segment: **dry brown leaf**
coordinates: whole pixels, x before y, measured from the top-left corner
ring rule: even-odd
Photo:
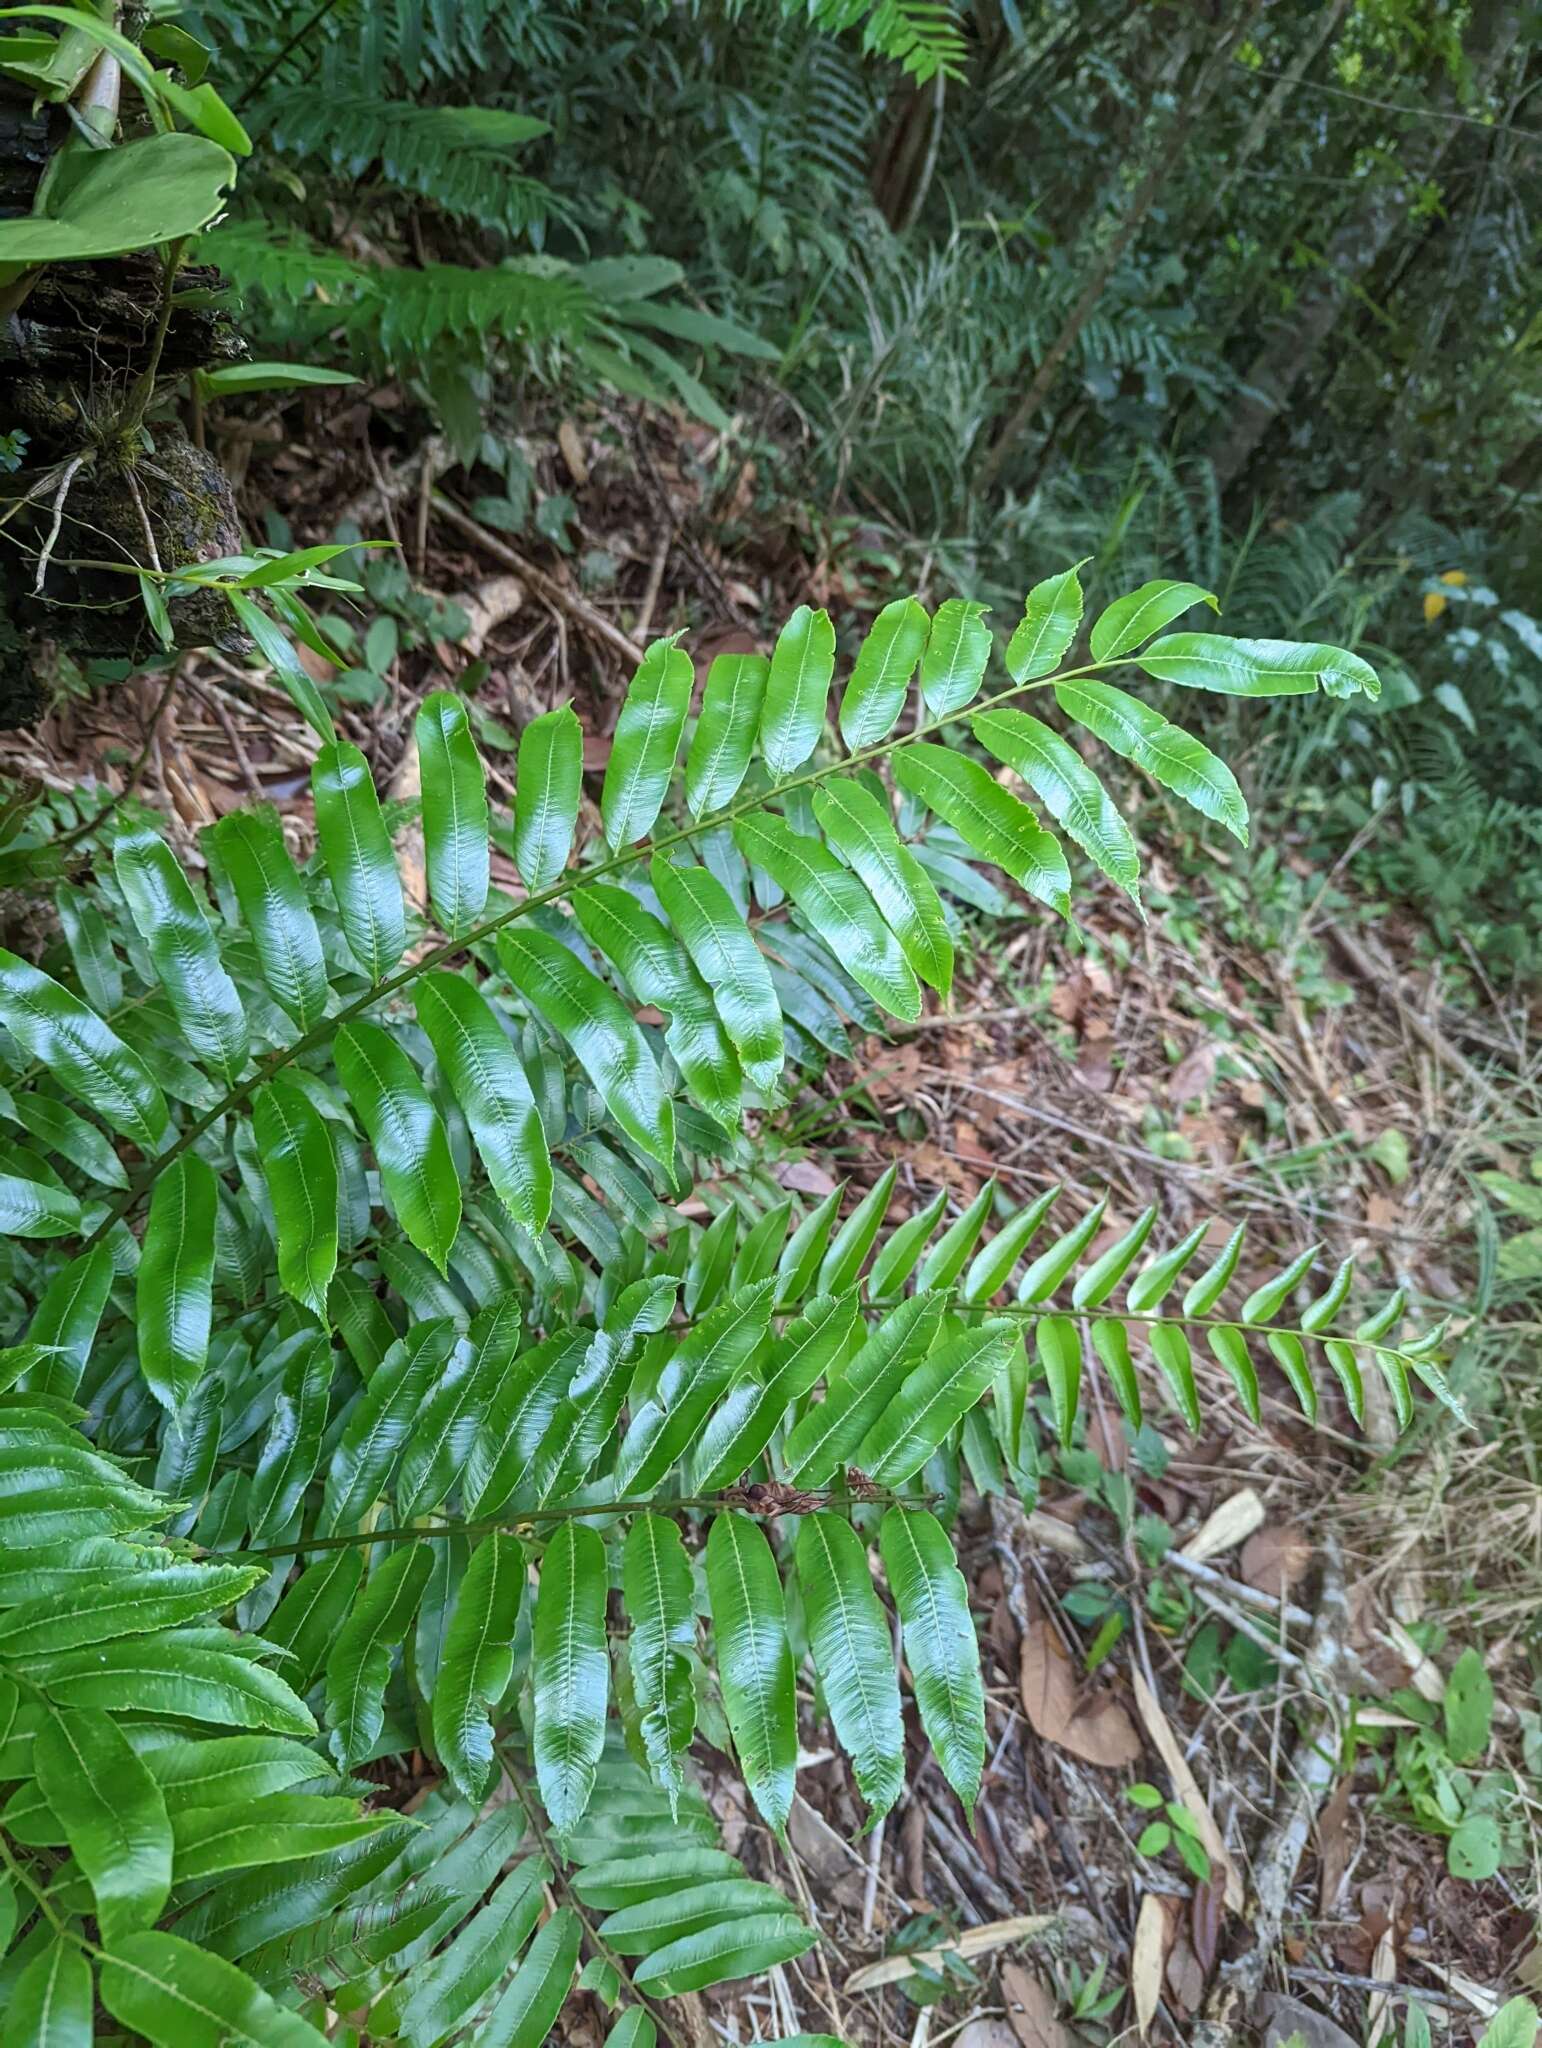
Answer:
[[[1017,2040],[1011,2028],[1004,2022],[995,2018],[983,2018],[969,2021],[953,2038],[957,2048],[1017,2048]]]
[[[1289,1523],[1268,1523],[1248,1538],[1243,1546],[1239,1563],[1242,1578],[1248,1585],[1282,1600],[1306,1573],[1312,1558],[1312,1544],[1303,1531]]]
[[[1320,1910],[1325,1919],[1334,1911],[1349,1863],[1350,1845],[1347,1825],[1352,1787],[1352,1776],[1347,1774],[1339,1778],[1319,1817],[1318,1828],[1320,1866],[1319,1891]]]
[[[1230,1909],[1240,1913],[1246,1898],[1241,1876],[1228,1854],[1223,1838],[1161,1706],[1138,1670],[1133,1675],[1135,1697],[1141,1720],[1172,1781],[1175,1793],[1193,1820],[1211,1862],[1213,1874],[1225,1877],[1225,1902]]]
[[[1259,2000],[1259,2015],[1265,2019],[1264,2048],[1281,2048],[1295,2036],[1306,2048],[1359,2048],[1355,2040],[1327,2016],[1301,2001],[1284,1994],[1267,1993]]]
[[[1107,1691],[1085,1688],[1046,1621],[1032,1621],[1023,1640],[1020,1673],[1021,1696],[1030,1723],[1040,1736],[1092,1765],[1116,1769],[1134,1762],[1142,1752],[1138,1734],[1126,1710]]]
[[[1147,1893],[1141,1903],[1133,1940],[1130,1971],[1130,1986],[1138,2027],[1142,2036],[1146,2035],[1161,1998],[1166,1957],[1173,1930],[1173,1922],[1166,1900],[1156,1893]]]
[[[1204,1994],[1205,1974],[1187,1936],[1180,1928],[1175,1937],[1166,1963],[1165,1978],[1168,1991],[1177,2007],[1187,2015],[1198,2011]]]
[[[778,1161],[772,1168],[773,1177],[783,1187],[818,1196],[823,1196],[832,1193],[837,1183],[825,1170],[812,1160]]]
[[[1207,1518],[1198,1531],[1181,1546],[1184,1554],[1198,1561],[1205,1561],[1232,1549],[1261,1527],[1265,1519],[1265,1509],[1261,1496],[1253,1488],[1244,1488],[1224,1500]]]
[[[1187,1053],[1168,1078],[1167,1091],[1172,1101],[1179,1105],[1205,1096],[1213,1085],[1219,1049],[1214,1041],[1204,1040]]]
[[[1076,2037],[1058,2016],[1055,1995],[1042,1979],[1015,1961],[1008,1961],[1002,1966],[1001,1979],[1012,2033],[1022,2048],[1075,2048]]]

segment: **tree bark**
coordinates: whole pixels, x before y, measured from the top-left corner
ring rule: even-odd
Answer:
[[[1210,456],[1218,484],[1223,491],[1236,481],[1286,407],[1297,384],[1327,340],[1363,278],[1380,259],[1406,215],[1408,190],[1431,177],[1452,142],[1456,121],[1426,117],[1402,149],[1403,179],[1374,188],[1352,209],[1331,238],[1323,266],[1302,293],[1290,318],[1257,353],[1242,376],[1245,389]],[[1491,0],[1475,13],[1474,82],[1480,94],[1487,93],[1514,46],[1521,26],[1517,7]],[[1455,113],[1449,89],[1438,97],[1430,114]]]
[[[1198,121],[1214,93],[1257,8],[1253,5],[1242,6],[1233,22],[1203,62],[1189,94],[1167,137],[1135,192],[1119,228],[1093,266],[1056,339],[1039,364],[1025,392],[1003,422],[981,468],[979,486],[988,490],[1025,429],[1030,425],[1052,391],[1062,367],[1091,318],[1116,267],[1144,223],[1170,177],[1182,159]]]

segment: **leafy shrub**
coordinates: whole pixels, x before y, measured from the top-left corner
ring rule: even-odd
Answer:
[[[271,810],[237,811],[203,835],[213,904],[153,831],[126,823],[90,885],[63,888],[46,968],[0,953],[0,1014],[11,1073],[0,1183],[8,1304],[26,1338],[1,1356],[0,1847],[18,1937],[0,1970],[10,2038],[51,2001],[88,2038],[94,2004],[153,2041],[317,2042],[324,2011],[368,2012],[371,2036],[433,2044],[489,2009],[475,2041],[541,2040],[573,1981],[584,1927],[570,1904],[537,1925],[549,1876],[598,1923],[599,1967],[626,1957],[636,1999],[612,2039],[651,2040],[646,2000],[766,1968],[814,1942],[793,1905],[721,1850],[688,1761],[695,1732],[735,1753],[760,1815],[781,1834],[796,1786],[796,1666],[807,1655],[872,1817],[901,1790],[905,1726],[884,1592],[898,1613],[921,1727],[967,1809],[984,1763],[983,1694],[966,1588],[947,1531],[962,1479],[1033,1498],[1041,1430],[1073,1436],[1085,1361],[1095,1359],[1132,1423],[1143,1411],[1131,1340],[1147,1344],[1178,1412],[1199,1425],[1198,1334],[1256,1418],[1260,1345],[1312,1416],[1320,1356],[1359,1415],[1362,1362],[1375,1361],[1406,1417],[1411,1374],[1440,1387],[1435,1336],[1400,1343],[1401,1297],[1355,1324],[1348,1263],[1298,1312],[1311,1253],[1228,1307],[1241,1230],[1169,1307],[1207,1229],[1141,1264],[1155,1212],[1096,1250],[1103,1202],[1050,1235],[1053,1190],[990,1229],[990,1190],[946,1223],[943,1199],[891,1224],[892,1168],[842,1219],[840,1190],[801,1212],[764,1171],[763,1137],[804,1045],[854,1019],[909,1018],[952,978],[951,916],[931,876],[978,859],[1068,916],[1072,876],[1060,841],[1005,781],[1009,769],[1080,849],[1139,900],[1134,840],[1077,747],[1010,701],[1052,691],[1064,716],[1239,836],[1248,823],[1231,775],[1203,744],[1103,677],[1120,670],[1235,694],[1376,691],[1375,673],[1340,649],[1162,630],[1207,596],[1190,584],[1149,585],[1107,609],[1072,667],[1083,602],[1074,568],[1036,587],[1005,650],[1006,686],[980,695],[994,643],[977,604],[888,605],[861,646],[827,728],[836,641],[825,613],[799,609],[770,656],[719,656],[692,722],[693,666],[675,636],[650,646],[622,705],[592,831],[578,719],[562,706],[525,727],[512,817],[493,811],[460,699],[436,693],[417,718],[427,923],[410,904],[371,773],[252,596],[307,625],[299,589],[337,580],[315,551],[208,567],[316,728],[315,857],[299,868]],[[525,894],[493,888],[492,849],[512,853]],[[414,1752],[433,1758],[434,1789],[408,1801]],[[669,1206],[700,1186],[706,1220]]]

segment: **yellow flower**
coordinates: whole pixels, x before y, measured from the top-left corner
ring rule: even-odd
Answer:
[[[1423,599],[1423,612],[1426,623],[1432,623],[1447,609],[1448,599],[1442,591],[1427,591]]]
[[[1457,588],[1462,588],[1466,586],[1469,580],[1467,573],[1458,569],[1446,571],[1441,574],[1440,581],[1449,586]]]

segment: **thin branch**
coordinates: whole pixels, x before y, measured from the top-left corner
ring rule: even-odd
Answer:
[[[154,745],[157,729],[179,679],[185,657],[179,657],[168,670],[164,686],[151,714],[141,749],[130,769],[122,791],[114,795],[88,818],[52,844],[56,850],[72,846],[95,832],[135,790],[147,764]]]

